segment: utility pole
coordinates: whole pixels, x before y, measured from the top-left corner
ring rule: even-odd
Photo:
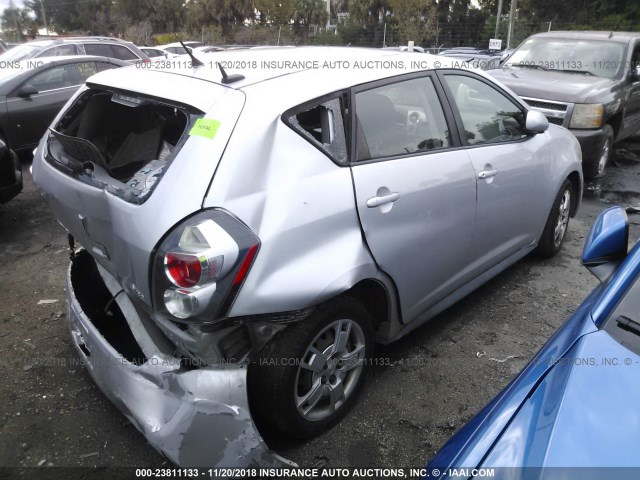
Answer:
[[[496,39],[500,38],[498,37],[499,29],[499,25],[502,12],[503,0],[499,0],[498,7],[498,9],[496,19],[496,24],[494,38]]]
[[[45,8],[44,4],[44,0],[41,0],[41,8],[43,19],[45,30],[47,37],[49,36],[49,33],[47,20]]]
[[[507,43],[507,47],[505,48],[510,48],[511,44],[511,41],[513,30],[517,5],[517,0],[511,0],[508,29]]]

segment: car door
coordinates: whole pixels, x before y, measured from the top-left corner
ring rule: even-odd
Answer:
[[[624,89],[624,99],[623,120],[622,127],[617,139],[622,139],[634,134],[640,130],[640,77],[634,74],[634,72],[640,72],[640,39],[636,39],[635,43],[632,46],[632,50],[630,58],[630,67],[627,74],[628,76],[627,84]]]
[[[94,62],[78,62],[80,63],[58,64],[38,71],[24,81],[7,96],[7,111],[9,119],[11,143],[13,149],[28,147],[36,144],[44,134],[55,116],[68,100],[90,75],[98,73]],[[35,87],[38,92],[27,96],[21,95],[21,89],[28,85]]]
[[[476,186],[473,168],[465,151],[455,149],[459,144],[450,112],[441,106],[442,90],[434,76],[421,73],[358,87],[352,91],[352,171],[358,211],[366,241],[379,267],[392,277],[397,287],[404,319],[408,322],[466,282],[469,277],[467,268],[475,215]]]
[[[547,218],[549,201],[555,197],[550,178],[548,145],[546,135],[530,135],[525,131],[526,109],[494,84],[480,76],[469,72],[441,71],[440,75],[451,103],[455,108],[454,114],[474,170],[477,184],[477,196],[476,225],[473,235],[473,268],[479,274],[518,251],[538,241]]]

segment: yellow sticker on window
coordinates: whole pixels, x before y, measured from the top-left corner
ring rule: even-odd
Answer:
[[[190,136],[198,136],[210,139],[214,138],[221,123],[221,122],[213,119],[200,118],[196,122],[192,128],[189,133]]]

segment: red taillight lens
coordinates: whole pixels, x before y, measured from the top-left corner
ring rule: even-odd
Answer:
[[[197,285],[200,280],[202,273],[202,267],[198,258],[193,255],[178,253],[167,253],[165,256],[165,270],[170,280],[177,286],[187,288]]]

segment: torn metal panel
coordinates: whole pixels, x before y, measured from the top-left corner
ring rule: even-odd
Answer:
[[[159,353],[149,357],[141,366],[128,361],[108,343],[84,312],[74,290],[73,268],[70,266],[67,276],[68,321],[76,349],[85,362],[89,373],[103,392],[125,415],[145,437],[154,448],[180,467],[247,467],[252,466],[286,467],[295,465],[271,451],[261,437],[250,415],[246,387],[246,367],[229,365],[190,370],[183,369],[179,358]]]

